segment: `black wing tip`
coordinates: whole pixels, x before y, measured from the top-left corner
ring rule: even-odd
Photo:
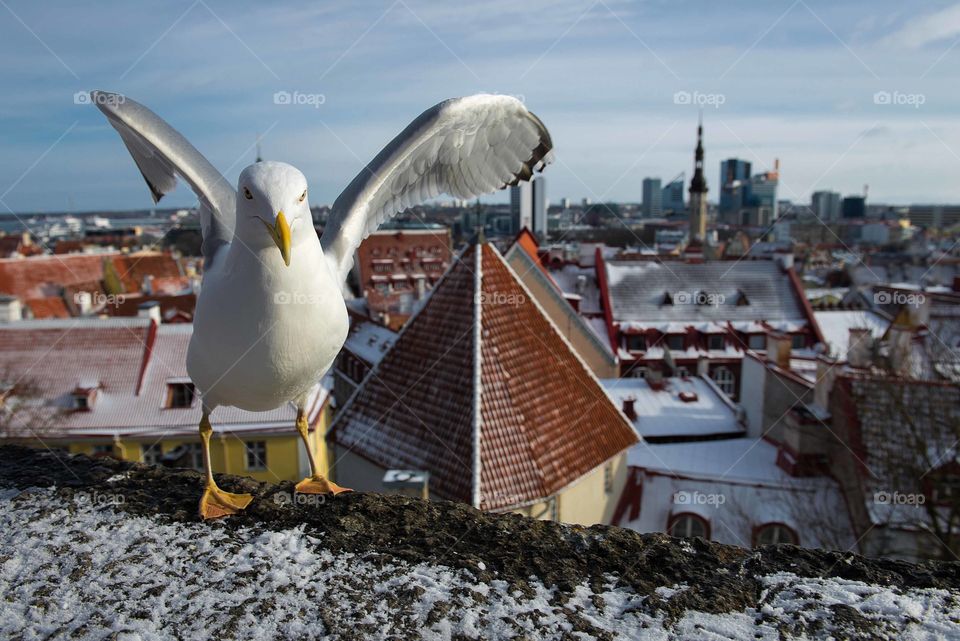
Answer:
[[[156,187],[147,177],[141,168],[140,172],[150,191],[152,197],[155,204],[158,204],[165,194]]]

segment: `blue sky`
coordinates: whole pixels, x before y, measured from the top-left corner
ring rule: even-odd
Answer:
[[[199,0],[152,2],[43,2],[0,0],[0,200],[15,211],[118,209],[150,206],[149,194],[117,137],[93,106],[73,103],[75,92],[98,88],[122,92],[152,108],[187,136],[232,182],[254,157],[254,137],[262,133],[264,157],[294,163],[309,177],[312,204],[328,204],[374,154],[418,113],[443,98],[485,91],[518,95],[551,128],[559,161],[548,169],[549,196],[639,201],[643,176],[671,177],[691,169],[698,100],[704,104],[708,182],[715,200],[720,159],[736,156],[765,169],[781,158],[781,197],[805,202],[816,188],[857,194],[868,183],[872,202],[960,202],[960,81],[960,4],[953,2],[690,1],[494,0],[473,4],[418,0],[281,3]],[[276,105],[277,91],[324,96],[320,105]],[[164,202],[190,206],[196,199],[182,188]]]

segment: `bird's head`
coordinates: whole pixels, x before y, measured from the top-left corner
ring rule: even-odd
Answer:
[[[285,265],[290,266],[292,250],[307,233],[315,234],[307,197],[307,181],[303,174],[293,166],[281,162],[265,161],[248,166],[239,177],[237,193],[237,205],[236,238],[250,249],[256,251],[275,244]]]

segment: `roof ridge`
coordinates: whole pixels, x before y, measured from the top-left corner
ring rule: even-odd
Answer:
[[[483,273],[482,264],[482,251],[483,245],[475,245],[474,258],[475,267],[474,274],[474,288],[472,303],[474,308],[473,355],[473,428],[472,493],[471,497],[472,506],[479,509],[482,495],[481,490],[481,445],[480,441],[482,417],[481,413],[482,401],[482,306],[481,302]]]

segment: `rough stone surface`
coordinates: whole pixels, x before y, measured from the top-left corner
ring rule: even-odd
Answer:
[[[468,571],[480,581],[506,581],[514,592],[533,593],[532,581],[555,588],[554,598],[562,603],[585,581],[597,594],[612,587],[629,589],[643,598],[643,608],[673,621],[689,611],[709,613],[741,612],[753,608],[762,613],[765,588],[762,577],[784,572],[802,577],[837,578],[902,589],[938,587],[960,595],[960,563],[935,562],[916,564],[780,545],[751,550],[694,539],[680,540],[661,534],[643,534],[611,526],[568,526],[511,515],[486,514],[462,504],[356,492],[331,498],[294,496],[292,483],[267,484],[236,476],[218,475],[216,480],[225,491],[253,493],[255,500],[243,514],[207,524],[227,539],[240,528],[270,532],[302,527],[333,553],[350,552],[370,563],[428,563]],[[45,451],[6,446],[0,447],[0,488],[53,488],[67,499],[96,492],[123,497],[114,507],[129,514],[152,517],[163,523],[197,523],[197,501],[202,490],[202,475],[192,470],[175,470],[105,459],[57,455]],[[871,636],[870,627],[856,610],[834,605],[832,629],[847,629]],[[817,635],[809,626],[784,632]],[[417,599],[417,595],[396,594],[390,597]],[[681,590],[662,590],[680,585],[688,586]],[[442,607],[430,616],[443,616]]]

